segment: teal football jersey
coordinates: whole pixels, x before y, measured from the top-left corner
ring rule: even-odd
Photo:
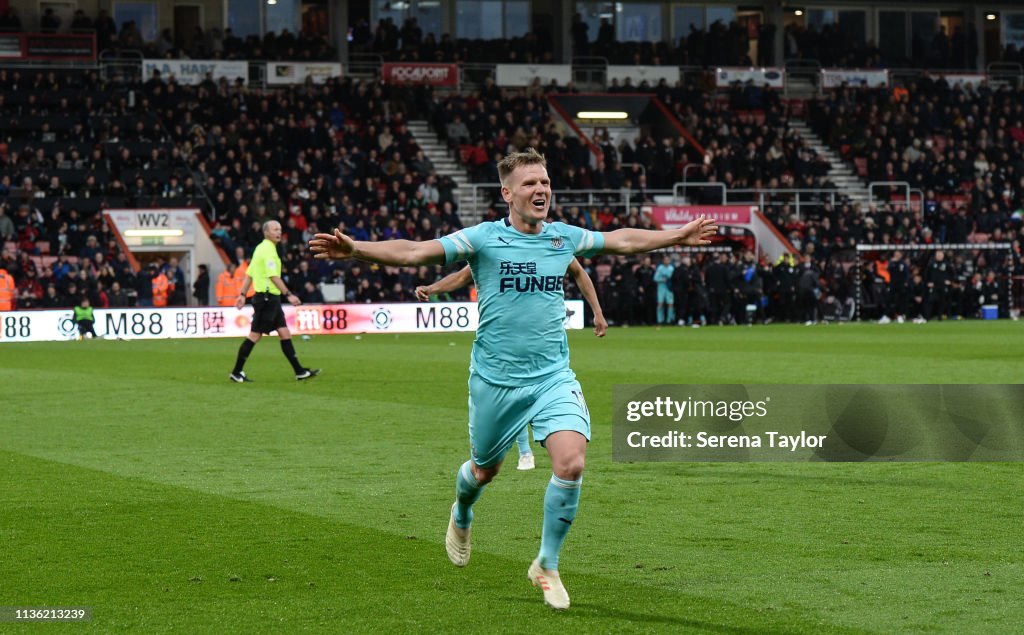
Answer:
[[[564,278],[572,259],[578,255],[591,256],[604,248],[604,238],[602,234],[562,223],[544,223],[540,234],[524,234],[513,228],[507,218],[464,229],[439,239],[444,248],[447,264],[465,260],[469,262],[478,291],[479,324],[471,357],[471,370],[490,383],[503,386],[520,386],[532,384],[558,371],[569,367],[569,353],[565,329]]]

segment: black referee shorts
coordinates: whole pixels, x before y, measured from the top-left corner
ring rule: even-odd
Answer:
[[[285,317],[282,307],[281,296],[268,293],[257,293],[251,298],[254,309],[251,331],[266,334],[287,326]]]

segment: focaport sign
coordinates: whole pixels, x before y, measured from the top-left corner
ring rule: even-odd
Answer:
[[[385,83],[394,84],[403,84],[408,82],[415,84],[426,84],[436,86],[450,86],[454,87],[458,85],[458,66],[453,64],[401,63],[384,63],[383,68],[383,75]]]

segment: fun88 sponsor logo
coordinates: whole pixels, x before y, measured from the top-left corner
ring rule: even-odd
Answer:
[[[546,276],[538,275],[537,267],[535,262],[519,262],[501,261],[499,265],[499,293],[510,291],[521,293],[550,292],[562,292],[563,276]]]

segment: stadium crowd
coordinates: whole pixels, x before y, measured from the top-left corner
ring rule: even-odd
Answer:
[[[188,300],[185,276],[168,261],[133,272],[99,212],[106,207],[200,206],[208,214],[215,239],[241,269],[265,219],[279,219],[285,229],[282,244],[289,283],[305,301],[318,301],[318,282],[344,282],[350,302],[411,300],[413,287],[436,280],[443,270],[313,264],[304,246],[312,232],[338,226],[361,239],[434,238],[461,227],[453,180],[438,175],[407,129],[409,117],[425,118],[467,164],[473,181],[496,183],[496,163],[509,148],[535,147],[548,156],[555,189],[629,189],[626,206],[578,206],[571,199],[553,212],[568,222],[601,230],[650,224],[638,207],[651,201],[650,190],[671,187],[691,164],[690,180],[722,181],[730,188],[827,187],[828,164],[787,124],[787,106],[772,92],[741,86],[721,100],[694,79],[654,88],[690,134],[690,139],[646,137],[616,144],[598,135],[599,160],[573,135],[565,135],[544,104],[544,88],[502,89],[490,82],[471,94],[442,96],[432,90],[342,78],[272,91],[208,79],[197,86],[182,86],[156,73],[140,86],[108,85],[96,72],[0,71],[0,237],[4,242],[3,265],[14,279],[18,307],[72,306],[84,290],[96,307],[165,301],[153,278],[168,279],[167,304]],[[974,316],[983,296],[1009,312],[1009,276],[1021,275],[1019,243],[1024,186],[1020,162],[1021,92],[1004,89],[957,90],[926,80],[902,93],[841,89],[810,105],[810,120],[828,142],[850,158],[867,158],[866,171],[880,180],[906,180],[926,190],[920,206],[907,209],[895,202],[864,209],[844,199],[802,205],[798,215],[782,200],[771,200],[765,212],[799,252],[777,263],[758,262],[741,239],[734,255],[672,255],[668,281],[652,282],[659,263],[600,258],[586,262],[613,323],[739,323],[753,319],[848,319],[859,286],[865,309],[878,317]],[[983,239],[1016,241],[1011,257],[987,252],[949,254],[940,287],[953,290],[936,300],[933,259],[904,256],[911,266],[905,279],[871,258],[869,270],[853,268],[852,248],[859,243],[922,244]],[[657,283],[675,291],[672,307],[657,308]],[[918,274],[925,283],[925,295],[910,293]],[[500,216],[502,207],[494,204],[484,220]]]
[[[556,189],[630,189],[643,201],[645,190],[669,190],[686,175],[693,182],[719,182],[736,189],[794,187],[815,188],[831,186],[826,178],[831,165],[785,123],[787,108],[777,93],[749,85],[732,89],[727,100],[716,99],[714,89],[695,76],[688,76],[676,86],[619,85],[614,79],[609,92],[654,93],[671,111],[690,136],[625,138],[614,143],[605,128],[591,140],[599,158],[593,163],[590,148],[574,134],[563,134],[563,128],[544,104],[546,92],[576,92],[570,87],[535,86],[519,90],[501,89],[488,80],[480,91],[440,98],[434,96],[425,100],[426,111],[433,130],[454,149],[476,183],[497,183],[496,162],[508,147],[533,146],[550,158],[553,183]],[[708,203],[720,201],[719,188],[703,188],[687,193]]]
[[[908,182],[911,187],[924,190],[926,200],[934,203],[938,196],[955,203],[970,202],[973,210],[977,210],[982,232],[989,233],[1005,225],[1008,214],[1024,206],[1024,88],[992,87],[987,84],[951,86],[944,80],[924,77],[906,87],[898,86],[895,90],[842,88],[828,91],[824,99],[816,101],[810,107],[810,123],[831,146],[860,164],[863,175],[871,181]]]

